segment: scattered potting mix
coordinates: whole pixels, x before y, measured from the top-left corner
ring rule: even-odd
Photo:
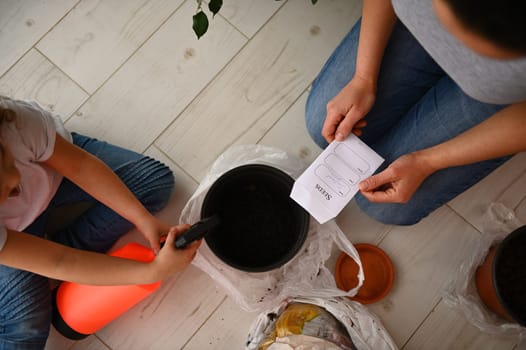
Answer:
[[[244,310],[262,312],[251,328],[246,347],[252,350],[305,349],[396,349],[396,346],[377,318],[363,304],[378,302],[389,293],[394,283],[395,271],[389,256],[378,247],[368,244],[352,244],[333,220],[322,224],[337,214],[339,204],[328,211],[317,202],[338,197],[340,203],[363,176],[369,176],[380,164],[382,160],[363,153],[367,146],[360,144],[358,150],[353,142],[342,149],[320,156],[317,165],[304,172],[304,163],[280,150],[260,145],[233,146],[218,158],[182,211],[180,222],[195,222],[217,217],[219,224],[209,229],[193,263],[211,276]],[[522,322],[526,308],[520,297],[524,295],[525,269],[516,266],[526,243],[516,241],[500,252],[501,256],[491,269],[498,285],[497,294],[516,322]],[[302,173],[310,172],[311,190],[305,188],[306,181],[301,184],[301,198],[290,196],[295,180]],[[334,244],[341,251],[333,272],[324,265],[333,253]],[[479,256],[471,260],[467,268],[473,286],[474,271],[483,259]],[[457,295],[448,299],[455,307],[467,309],[466,298]],[[341,159],[340,152],[345,152],[350,163]],[[318,216],[318,221],[311,219],[307,211]],[[305,192],[312,191],[315,196],[309,199]],[[488,251],[487,239],[481,246]],[[462,285],[462,293],[469,289]]]
[[[183,210],[180,221],[196,223],[174,243],[181,248],[197,238],[206,237],[193,263],[211,276],[244,310],[261,312],[251,327],[246,345],[247,350],[319,349],[330,350],[397,349],[396,345],[377,317],[363,305],[378,302],[389,293],[394,283],[395,271],[389,256],[378,247],[370,244],[352,244],[333,220],[322,225],[311,218],[307,211],[290,197],[294,181],[303,169],[303,163],[280,150],[260,145],[231,147],[217,160]],[[521,224],[509,209],[500,204],[493,204],[487,213],[493,229],[483,233],[473,254],[460,268],[444,298],[447,304],[462,311],[471,323],[488,333],[526,336],[526,256],[526,226]],[[100,319],[97,307],[71,307],[79,297],[100,294],[89,292],[96,287],[65,283],[55,298],[61,314],[55,315],[54,323],[63,334],[73,339],[80,339],[94,332],[158,288],[159,283],[146,290],[141,286],[106,287],[104,300],[115,311]],[[366,173],[373,167],[357,155],[354,164],[345,167],[334,159],[328,160],[334,169]],[[316,179],[334,189],[336,185],[324,181],[339,181],[340,185],[349,182],[323,164],[325,177]],[[150,249],[142,247],[149,254],[147,258],[137,253],[141,247],[125,247],[133,260],[152,259]],[[325,265],[333,252],[333,244],[341,251],[332,272]],[[122,293],[135,296],[125,303],[119,302]],[[87,323],[85,314],[96,312]],[[330,196],[339,194],[326,192]]]
[[[203,217],[219,213],[221,220],[220,230],[232,225],[246,237],[230,238],[223,240],[229,242],[226,252],[239,250],[243,245],[255,250],[250,254],[233,255],[247,260],[236,261],[218,252],[213,240],[216,233],[210,231],[203,242],[193,263],[209,275],[230,294],[243,309],[250,311],[261,311],[272,307],[291,295],[305,295],[322,297],[340,295],[354,295],[363,282],[363,271],[357,251],[333,221],[321,226],[289,197],[294,180],[305,168],[305,164],[300,160],[274,148],[258,145],[246,145],[231,147],[216,160],[182,211],[180,222],[197,222]],[[354,259],[359,267],[357,275],[358,285],[349,291],[342,291],[335,284],[333,273],[324,264],[330,258],[334,246]],[[278,221],[282,221],[282,225],[289,225],[289,229],[281,231],[278,238],[273,232],[265,232],[261,229],[265,224],[273,230]],[[278,250],[283,248],[283,242],[293,242],[282,254],[276,255],[271,251],[279,241]],[[240,195],[241,206],[232,199]],[[253,195],[257,199],[249,200],[245,197]],[[274,267],[267,258],[273,256]],[[261,258],[255,270],[253,263]],[[224,198],[216,203],[216,196]],[[270,213],[277,216],[269,220]],[[256,212],[265,209],[265,214]],[[289,213],[285,219],[283,212]],[[257,193],[268,190],[266,194]],[[274,199],[268,199],[269,193]],[[230,213],[224,213],[229,207]],[[263,242],[270,239],[274,242]],[[271,191],[268,186],[274,186]]]
[[[290,197],[294,180],[303,170],[303,163],[280,150],[260,145],[233,146],[217,160],[183,210],[180,221],[197,223],[176,241],[181,248],[193,240],[205,237],[193,263],[213,278],[244,310],[261,312],[251,327],[246,345],[247,350],[320,349],[328,350],[397,349],[396,345],[379,320],[365,305],[379,301],[389,293],[394,283],[395,271],[389,256],[378,247],[370,244],[352,244],[333,220],[322,225],[311,218],[307,211]],[[447,304],[464,312],[468,320],[485,332],[526,336],[526,303],[523,298],[526,293],[526,227],[517,221],[510,210],[496,203],[490,207],[491,221],[498,230],[484,233],[472,256],[460,268],[444,298]],[[104,319],[90,317],[94,322],[85,323],[86,308],[61,307],[55,323],[63,334],[73,339],[80,339],[94,332],[156,289],[157,285],[144,292],[141,286],[109,287],[105,298],[115,312]],[[70,290],[62,290],[55,300],[61,305],[88,293],[93,286],[71,285]],[[333,271],[324,266],[333,253],[334,244],[340,252]],[[124,292],[138,296],[126,304],[113,302]],[[371,165],[356,160],[353,171],[367,173]],[[332,169],[329,177],[319,181],[349,181],[335,175]],[[334,167],[343,167],[333,159],[328,162]],[[515,229],[510,230],[510,221]]]
[[[299,160],[280,150],[260,145],[233,146],[218,158],[182,211],[180,222],[194,222],[215,216],[219,217],[220,225],[208,231],[193,263],[213,278],[245,310],[262,312],[265,317],[272,313],[266,311],[294,298],[315,298],[316,302],[296,304],[287,311],[277,324],[276,332],[286,330],[290,335],[272,344],[272,326],[268,324],[266,345],[258,344],[256,348],[272,350],[288,342],[288,349],[295,349],[294,342],[305,349],[319,347],[323,343],[323,349],[354,349],[355,338],[359,349],[363,349],[369,336],[358,336],[361,331],[370,334],[382,330],[373,349],[396,349],[396,346],[378,320],[361,306],[357,309],[347,305],[355,302],[345,298],[355,296],[364,282],[364,271],[359,253],[333,220],[322,226],[289,196],[295,180],[305,169],[305,165]],[[335,247],[354,263],[352,272],[346,272],[344,276],[353,278],[354,284],[343,289],[337,287],[334,272],[325,265],[333,253]],[[262,340],[262,334],[252,334],[252,338]],[[352,311],[353,322],[346,315]],[[318,305],[330,300],[330,305]],[[280,319],[277,314],[272,320]]]

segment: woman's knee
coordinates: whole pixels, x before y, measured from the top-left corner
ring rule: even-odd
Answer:
[[[327,101],[321,101],[316,97],[317,92],[314,88],[310,93],[307,100],[305,111],[305,116],[306,126],[310,136],[315,143],[322,149],[328,145],[327,141],[323,138],[322,133],[323,124],[325,119],[325,108]]]
[[[369,201],[359,193],[355,198],[357,206],[366,214],[370,217],[379,222],[388,225],[396,225],[405,226],[417,224],[422,219],[429,214],[412,205],[392,203],[373,203]]]

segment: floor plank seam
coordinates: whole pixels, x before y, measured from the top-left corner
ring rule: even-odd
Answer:
[[[228,296],[224,296],[222,300],[212,311],[208,316],[194,332],[183,345],[180,350],[185,350],[186,346],[190,343],[199,332],[202,328],[211,318],[217,311],[225,302],[227,300]]]

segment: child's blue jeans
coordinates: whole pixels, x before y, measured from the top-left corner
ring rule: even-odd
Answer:
[[[0,350],[29,349],[44,349],[48,335],[51,319],[51,291],[48,279],[31,273],[10,268],[0,265]],[[53,240],[75,248],[105,253],[116,241],[121,236],[133,228],[132,224],[93,198],[67,179],[64,179],[46,211],[23,231],[43,237],[46,231],[50,210],[59,206],[81,202],[92,202],[92,206],[71,224],[54,235]],[[91,138],[73,133],[73,143],[105,162],[121,179],[148,210],[154,213],[162,209],[168,201],[174,185],[174,177],[170,169],[158,161],[134,152]]]
[[[485,120],[505,106],[488,104],[475,100],[465,94],[455,83],[436,63],[402,24],[398,21],[391,36],[383,58],[378,80],[376,100],[373,108],[366,116],[367,126],[363,128],[361,139],[385,159],[380,171],[402,155],[438,144],[450,139]],[[510,157],[506,157],[442,170],[430,175],[406,204],[382,204],[372,203],[359,194],[355,198],[359,207],[371,217],[386,224],[408,225],[416,223],[435,209],[447,202],[476,183]],[[326,63],[319,75],[314,82],[306,106],[306,125],[311,136],[320,147],[324,148],[328,145],[321,133],[326,114],[326,105],[351,79],[354,74],[360,26],[360,20],[348,34]]]

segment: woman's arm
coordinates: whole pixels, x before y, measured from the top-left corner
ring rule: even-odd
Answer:
[[[355,75],[368,82],[376,90],[376,85],[382,59],[386,47],[390,36],[396,21],[396,17],[390,0],[364,0],[362,12],[362,21],[361,25]]]
[[[433,169],[435,170],[462,165],[513,154],[526,150],[526,101],[520,103],[514,104],[507,107],[498,112],[483,122],[452,139],[448,141],[430,148],[418,152],[417,155]]]
[[[378,76],[383,55],[396,20],[395,14],[390,0],[365,0],[363,5],[362,18],[355,71],[355,75],[347,85],[341,90],[339,94],[328,103],[326,119],[321,133],[327,141],[331,142],[335,139],[342,142],[352,131],[360,136],[360,127],[365,126],[365,122],[361,121],[370,110],[374,103]]]
[[[432,147],[405,155],[394,161],[387,169],[367,179],[360,183],[360,189],[364,196],[373,202],[381,202],[402,203],[407,202],[426,177],[438,170],[450,167],[459,166],[517,153],[526,150],[526,101],[506,107],[483,122],[450,140]]]
[[[145,263],[72,248],[28,234],[7,229],[7,240],[3,248],[0,252],[0,264],[28,271],[51,278],[86,284],[105,285],[144,284],[156,282],[183,269],[193,258],[200,242],[195,242],[184,249],[176,249],[173,244],[176,235],[188,229],[189,225],[182,225],[174,228],[169,232],[164,246],[152,262]]]
[[[96,199],[110,208],[135,225],[146,237],[153,249],[157,251],[159,247],[159,235],[168,233],[169,226],[161,223],[151,215],[108,166],[100,160],[94,156],[66,140],[57,133],[53,154],[44,164],[52,168],[77,185]]]

